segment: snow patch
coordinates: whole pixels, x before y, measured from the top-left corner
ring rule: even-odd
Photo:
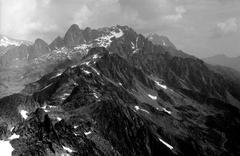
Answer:
[[[166,44],[164,40],[163,42],[163,46],[166,46]]]
[[[55,118],[59,121],[61,121],[63,119],[59,117]]]
[[[6,156],[11,156],[12,155],[12,151],[14,150],[11,144],[10,145],[10,141],[6,141],[0,140],[0,143],[1,155]]]
[[[101,75],[100,74],[96,69],[91,66],[90,66],[95,73],[97,73],[97,75]]]
[[[138,52],[139,50],[140,49],[136,49],[132,52],[133,54]]]
[[[89,132],[84,132],[85,135],[88,135],[92,133],[91,131],[87,131]]]
[[[85,64],[89,66],[90,62],[91,61],[89,61],[81,63],[81,65],[84,65]]]
[[[15,134],[15,132],[13,135],[9,137],[7,141],[1,140],[0,141],[0,145],[1,155],[6,156],[11,156],[14,149],[10,143],[10,141],[14,139],[18,139],[20,136]]]
[[[73,48],[75,49],[73,50],[80,50],[85,51],[89,50],[92,46],[92,44],[82,44]]]
[[[171,150],[173,150],[173,146],[172,146],[160,138],[159,139],[160,143],[161,142]]]
[[[95,93],[93,93],[94,97],[98,99],[99,98],[97,94]]]
[[[140,110],[149,114],[150,114],[150,112],[146,110],[141,108],[138,106],[134,106],[134,107],[138,112]]]
[[[50,112],[50,110],[47,110],[47,105],[45,103],[44,106],[40,107],[45,111],[43,112]]]
[[[93,59],[95,59],[99,58],[98,54],[94,54],[93,57]]]
[[[78,125],[74,125],[74,129],[78,128],[79,126]]]
[[[51,79],[55,78],[63,74],[61,73],[57,73],[55,76],[51,77]]]
[[[112,35],[116,38],[121,38],[119,37],[123,36],[124,33],[123,32],[121,29],[118,29],[119,32],[114,32],[113,30]]]
[[[155,83],[159,86],[164,89],[167,89],[167,86],[160,83],[161,82],[155,81]]]
[[[130,48],[135,49],[135,46],[133,42],[131,42],[131,46],[133,47]]]
[[[123,36],[124,33],[123,32],[121,29],[117,29],[117,30],[110,31],[109,34],[105,35],[102,36],[94,40],[98,42],[98,44],[97,42],[98,46],[101,46],[106,48],[109,47],[112,41],[111,42],[111,38],[115,37],[116,38],[121,38],[119,37]]]
[[[70,67],[73,68],[77,67],[77,65],[73,65],[73,66]]]
[[[137,110],[140,110],[140,107],[138,106],[133,107]]]
[[[49,108],[56,108],[58,106],[53,106],[49,105]]]
[[[64,150],[65,150],[70,153],[75,152],[73,150],[68,147],[64,146],[62,146]]]
[[[79,136],[81,134],[74,133],[75,136]]]
[[[10,140],[17,139],[21,136],[15,134],[15,133],[7,139],[9,139]]]
[[[163,111],[171,115],[172,112],[167,110],[166,108],[163,108]]]
[[[69,93],[64,93],[60,98],[63,100],[64,100],[71,94]]]
[[[86,70],[84,70],[83,69],[84,73],[88,74],[92,73]]]
[[[157,100],[157,96],[154,96],[150,94],[147,95],[153,100]]]
[[[136,46],[138,49],[138,44],[139,36],[137,36],[136,41]]]
[[[14,128],[13,126],[10,130],[12,132]]]
[[[28,117],[27,113],[28,114],[29,113],[25,110],[21,110],[20,113],[22,117],[22,118],[27,119]]]

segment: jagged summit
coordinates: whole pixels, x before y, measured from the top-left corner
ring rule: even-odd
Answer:
[[[30,45],[31,43],[31,42],[20,40],[13,39],[6,36],[0,34],[0,47],[15,46],[20,46],[22,44],[26,45]]]
[[[64,42],[67,47],[73,47],[81,44],[85,42],[84,37],[82,31],[77,24],[73,24],[67,31],[64,37]]]
[[[89,27],[87,27],[84,29],[80,29],[78,25],[73,23],[67,31],[63,39],[59,37],[54,40],[50,45],[51,49],[58,49],[64,47],[71,49],[76,49],[74,50],[80,49],[84,49],[84,51],[86,47],[94,47],[101,46],[105,47],[110,46],[111,40],[113,37],[117,38],[123,35],[123,33],[120,27],[122,26],[105,27],[103,28],[93,29]]]
[[[34,43],[34,46],[48,46],[48,45],[43,39],[37,38]]]
[[[49,46],[53,51],[55,48],[59,48],[64,46],[64,39],[62,37],[58,36],[58,37],[54,39],[54,40]]]

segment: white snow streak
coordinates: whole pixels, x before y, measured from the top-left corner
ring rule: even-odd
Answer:
[[[166,44],[164,40],[163,42],[163,46],[166,46]]]
[[[163,111],[169,114],[171,114],[171,111],[169,111],[165,108],[163,108]]]
[[[74,125],[74,129],[78,128],[79,126],[78,125]]]
[[[64,146],[62,146],[64,150],[68,151],[70,153],[75,152],[73,150],[68,147]]]
[[[138,106],[134,106],[134,107],[137,111],[140,110],[149,114],[150,114],[150,112],[146,110],[141,108]]]
[[[159,137],[160,142],[161,142],[165,145],[171,150],[173,150],[173,146],[172,146],[160,138]]]
[[[94,97],[98,99],[99,98],[97,94],[95,93],[93,93]]]
[[[99,58],[98,54],[94,54],[93,57],[93,59],[95,59]]]
[[[86,74],[89,74],[92,73],[86,70],[83,70]]]
[[[63,74],[61,73],[57,73],[55,76],[51,77],[51,79],[55,78]]]
[[[157,100],[157,96],[154,96],[150,94],[147,95],[153,100]]]
[[[87,131],[89,132],[84,132],[85,135],[88,135],[92,133],[91,131]]]
[[[21,136],[15,134],[15,133],[7,139],[9,139],[10,140],[17,139]]]
[[[154,82],[159,86],[164,89],[167,89],[167,86],[162,84],[157,81]]]
[[[100,74],[96,69],[91,66],[90,66],[94,71],[95,73],[96,71],[97,75],[101,75]]]

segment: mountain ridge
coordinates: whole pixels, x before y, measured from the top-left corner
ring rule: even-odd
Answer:
[[[240,56],[236,57],[229,57],[223,54],[218,54],[220,55],[215,55],[210,57],[204,58],[203,59],[205,62],[213,65],[219,65],[229,67],[234,69],[240,71]]]
[[[236,80],[228,77],[228,73],[221,68],[211,67],[198,58],[185,55],[177,56],[172,53],[179,54],[178,50],[170,51],[170,49],[160,45],[155,45],[147,38],[126,26],[116,26],[97,29],[86,28],[82,30],[76,25],[72,25],[63,37],[58,37],[49,45],[41,40],[37,40],[33,46],[22,47],[35,51],[36,55],[30,59],[22,66],[4,70],[0,82],[11,82],[14,78],[15,85],[24,82],[24,87],[0,99],[1,112],[0,117],[0,131],[1,143],[12,146],[12,155],[49,155],[114,155],[118,156],[125,155],[135,156],[137,155],[156,156],[160,154],[168,156],[179,156],[238,155],[240,150],[240,139],[236,131],[240,131],[240,108],[235,102],[240,102],[240,86]],[[23,59],[15,60],[14,64],[25,59],[28,53],[24,53]]]

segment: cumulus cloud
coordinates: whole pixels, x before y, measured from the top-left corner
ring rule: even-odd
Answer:
[[[39,35],[38,37],[41,37],[48,33],[52,31],[56,31],[58,29],[58,25],[52,20],[51,19],[51,14],[47,14],[44,12],[50,9],[48,7],[51,0],[23,0],[19,1],[15,0],[9,0],[5,1],[1,0],[1,9],[2,11],[0,33],[2,33],[10,36],[16,38],[33,40],[37,37],[35,35]]]
[[[237,18],[231,18],[227,19],[227,20],[223,22],[219,22],[217,25],[217,27],[220,32],[225,34],[237,32],[238,30],[238,25],[239,27],[238,23]]]
[[[235,17],[240,14],[240,0],[0,0],[0,33],[15,38],[33,41],[37,38],[41,38],[50,43],[56,36],[63,36],[72,23],[78,24],[83,29],[87,27],[97,28],[106,26],[110,26],[118,24],[123,25],[127,25],[134,28],[137,32],[145,34],[155,32],[167,36],[172,39],[178,48],[188,51],[198,51],[198,55],[202,55],[211,51],[219,51],[223,52],[224,47],[231,47],[237,49],[236,44],[229,46],[225,46],[221,43],[235,43],[232,41],[239,41],[240,37],[239,25],[239,18],[227,18],[231,17]],[[225,35],[227,34],[235,34],[233,35]],[[226,37],[218,37],[221,35]],[[218,38],[222,39],[221,42]]]
[[[183,6],[177,6],[175,9],[175,14],[167,15],[164,17],[164,19],[176,22],[177,21],[183,18],[183,14],[187,11],[186,10]]]

